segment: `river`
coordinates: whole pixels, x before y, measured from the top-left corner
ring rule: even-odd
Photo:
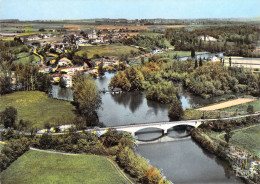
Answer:
[[[202,150],[194,141],[187,137],[185,140],[171,142],[147,144],[138,145],[136,148],[137,153],[149,160],[152,165],[162,170],[167,179],[175,183],[191,184],[216,183],[241,183],[241,181],[232,174],[224,162],[217,159],[212,155]],[[128,125],[133,124],[154,122],[169,121],[168,114],[168,105],[150,101],[147,101],[144,93],[138,92],[130,92],[132,93],[110,94],[101,94],[102,102],[102,108],[98,110],[99,120],[107,126]],[[216,99],[213,98],[205,100],[199,97],[194,96],[181,89],[180,93],[182,104],[184,108],[190,108],[191,106],[202,105],[213,103]],[[53,97],[68,100],[72,100],[72,93],[71,89],[61,89],[57,86],[54,86],[52,91]],[[107,73],[104,78],[98,79],[96,81],[100,90],[107,87],[110,80],[114,75],[113,73]],[[144,140],[154,139],[161,136],[161,131],[149,133],[138,132],[138,138]],[[187,135],[187,131],[183,130],[176,131],[172,131],[167,135],[170,136],[175,137]]]

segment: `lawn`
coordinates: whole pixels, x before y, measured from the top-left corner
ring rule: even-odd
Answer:
[[[23,91],[21,92],[17,92],[10,94],[4,95],[0,97],[0,111],[3,111],[6,107],[11,106],[15,107],[18,112],[18,119],[28,120],[32,122],[33,126],[37,126],[39,128],[43,127],[44,123],[47,122],[54,124],[58,123],[61,124],[68,124],[72,122],[75,116],[73,112],[75,108],[70,102],[59,100],[48,97],[44,92],[34,91]]]
[[[109,161],[102,157],[93,155],[69,155],[50,153],[31,150],[23,155],[10,165],[6,170],[1,173],[1,183],[8,184],[30,184],[53,183],[58,184],[64,183],[83,184],[110,184],[115,183],[119,184],[126,183],[119,173],[118,173],[114,167]]]
[[[234,133],[231,138],[230,141],[230,143],[249,151],[251,153],[254,155],[258,156],[260,159],[260,146],[259,148],[260,142],[260,125],[254,125],[252,126],[232,131]],[[224,134],[222,134],[221,133],[220,138],[224,140]]]
[[[117,56],[117,57],[123,54],[130,54],[132,50],[132,52],[138,52],[139,50],[135,48],[129,46],[119,45],[101,45],[97,46],[89,46],[81,47],[82,50],[78,51],[76,54],[80,56],[82,56],[83,53],[87,53],[88,57],[88,58],[92,58],[95,54],[99,55],[100,57],[105,56]]]
[[[232,112],[236,112],[236,111],[240,113],[241,114],[246,114],[247,112],[248,105],[253,105],[255,111],[260,111],[260,100],[256,100],[252,102],[251,102],[238,105],[230,107],[223,109],[221,110],[223,111]]]
[[[32,64],[33,63],[35,63],[40,61],[40,58],[37,56],[33,54],[34,55],[29,56],[25,57],[23,57],[14,61],[14,63],[19,64],[30,64],[30,57],[32,56],[33,58]]]

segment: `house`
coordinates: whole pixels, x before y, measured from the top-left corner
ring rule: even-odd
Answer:
[[[58,61],[58,65],[61,66],[67,66],[72,64],[71,60],[69,60],[69,59],[65,57],[63,58]]]
[[[84,66],[74,66],[70,67],[59,68],[56,70],[62,73],[74,73],[75,72],[84,70]]]
[[[199,39],[205,41],[213,41],[213,42],[217,41],[217,39],[211,36],[207,35],[202,35],[204,36],[199,36]]]
[[[48,66],[40,66],[39,71],[39,72],[44,73],[48,73],[52,71],[52,68]]]

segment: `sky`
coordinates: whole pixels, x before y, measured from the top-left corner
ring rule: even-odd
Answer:
[[[0,19],[40,20],[49,20],[72,19],[110,18],[144,19],[155,18],[177,19],[196,18],[251,18],[260,16],[260,0],[0,0]]]

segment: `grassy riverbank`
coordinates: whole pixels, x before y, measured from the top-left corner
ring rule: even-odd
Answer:
[[[44,183],[85,183],[85,184],[100,183],[104,184],[117,183],[119,184],[126,183],[119,173],[109,161],[102,157],[93,155],[67,155],[50,153],[30,150],[24,154],[9,166],[6,170],[1,173],[1,182],[7,184],[18,184],[35,183],[39,184]]]
[[[75,116],[73,112],[76,108],[69,102],[59,100],[48,97],[48,95],[43,92],[35,91],[20,91],[22,92],[17,92],[10,94],[4,95],[0,97],[0,107],[1,107],[0,111],[3,111],[6,107],[11,106],[15,107],[18,112],[18,120],[22,119],[25,120],[31,121],[33,126],[37,126],[38,128],[43,127],[44,123],[48,122],[51,124],[57,124],[55,123],[64,124],[68,124],[72,122]]]

